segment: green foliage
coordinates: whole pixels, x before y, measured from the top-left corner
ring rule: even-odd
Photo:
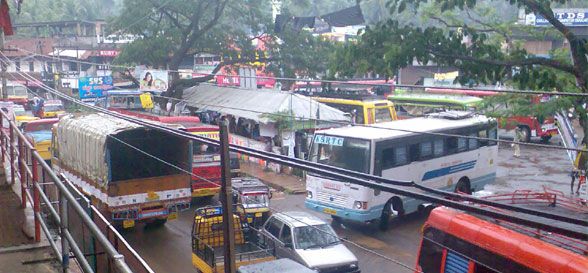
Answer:
[[[88,20],[105,19],[115,14],[122,0],[28,0],[23,2],[20,15],[16,15],[16,8],[11,5],[11,18],[17,23],[43,22],[67,20]]]

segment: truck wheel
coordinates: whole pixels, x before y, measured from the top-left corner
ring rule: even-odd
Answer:
[[[526,143],[529,143],[531,139],[531,131],[529,127],[524,125],[518,127],[521,129],[522,137],[522,141]]]

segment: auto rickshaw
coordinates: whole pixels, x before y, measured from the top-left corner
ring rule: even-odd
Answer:
[[[250,177],[240,177],[232,179],[233,201],[236,203],[242,204],[245,210],[247,221],[252,227],[257,228],[264,224],[270,215],[269,200],[271,199],[272,195],[269,187],[256,178]]]

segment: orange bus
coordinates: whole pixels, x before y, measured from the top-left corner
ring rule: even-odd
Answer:
[[[551,273],[556,272],[575,273],[588,272],[588,257],[506,228],[459,211],[444,207],[440,207],[433,210],[423,227],[423,235],[416,266],[417,272],[432,273],[500,273],[504,272],[529,273]]]

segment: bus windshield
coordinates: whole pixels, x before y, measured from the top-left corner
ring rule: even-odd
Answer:
[[[312,156],[311,160],[315,162],[358,172],[369,173],[370,146],[369,141],[364,140],[336,137],[321,135],[316,135],[314,139]]]
[[[24,86],[7,86],[7,94],[10,96],[26,96],[28,95],[27,90]]]

